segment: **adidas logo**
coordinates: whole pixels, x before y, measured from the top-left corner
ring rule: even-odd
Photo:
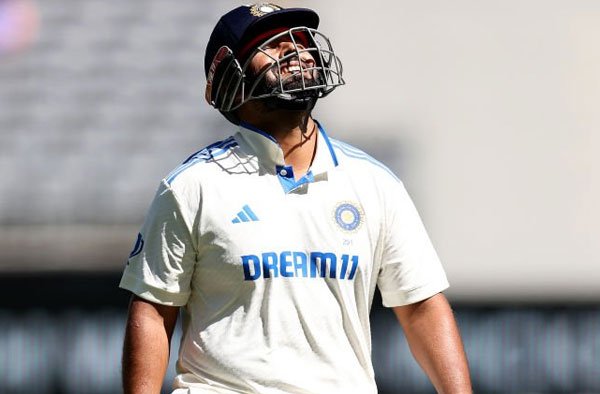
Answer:
[[[259,221],[258,217],[255,214],[248,205],[244,205],[242,211],[238,212],[236,217],[232,220],[232,223],[237,223],[255,221]]]

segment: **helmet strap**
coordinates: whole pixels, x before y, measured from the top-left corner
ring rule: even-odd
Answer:
[[[318,97],[318,93],[315,89],[310,91],[279,94],[279,95],[272,97],[268,97],[260,99],[267,108],[274,110],[281,109],[299,111],[306,111],[310,112],[315,107]]]

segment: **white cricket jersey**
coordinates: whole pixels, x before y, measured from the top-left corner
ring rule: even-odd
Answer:
[[[120,286],[151,302],[183,307],[183,333],[174,388],[190,388],[189,393],[377,393],[371,358],[369,313],[376,285],[381,290],[384,306],[399,306],[423,300],[447,288],[446,276],[414,206],[402,184],[387,168],[358,149],[329,138],[320,125],[315,157],[308,174],[296,181],[292,168],[285,165],[282,150],[271,136],[246,124],[234,136],[212,145],[193,155],[162,181],[126,266]]]

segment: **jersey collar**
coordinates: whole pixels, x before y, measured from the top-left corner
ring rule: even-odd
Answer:
[[[311,166],[307,174],[303,178],[296,181],[290,175],[290,167],[286,166],[281,148],[275,139],[267,133],[247,123],[241,122],[239,132],[234,136],[240,147],[249,154],[255,155],[261,167],[267,172],[278,176],[286,193],[292,191],[303,185],[319,180],[327,179],[326,172],[338,165],[338,161],[328,136],[320,123],[315,121],[318,127],[317,144],[316,152]]]
[[[269,172],[275,173],[278,166],[285,166],[285,163],[282,150],[274,137],[263,131],[249,124],[241,122],[239,132],[234,136],[241,148],[251,154],[256,156],[262,166]],[[330,141],[324,129],[319,122],[316,122],[318,127],[319,132],[317,136],[317,150],[310,169],[314,175],[325,172],[337,166],[338,161]]]

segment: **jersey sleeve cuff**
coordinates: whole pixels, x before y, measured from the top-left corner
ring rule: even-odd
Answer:
[[[381,291],[382,299],[382,304],[386,307],[391,307],[407,305],[422,301],[435,295],[445,290],[450,286],[446,279],[443,281],[429,284],[407,291]]]
[[[182,306],[186,304],[190,294],[189,292],[181,293],[173,293],[150,285],[140,280],[136,277],[126,274],[124,274],[120,282],[119,287],[123,289],[128,290],[140,297],[148,301],[159,304],[169,306]]]

